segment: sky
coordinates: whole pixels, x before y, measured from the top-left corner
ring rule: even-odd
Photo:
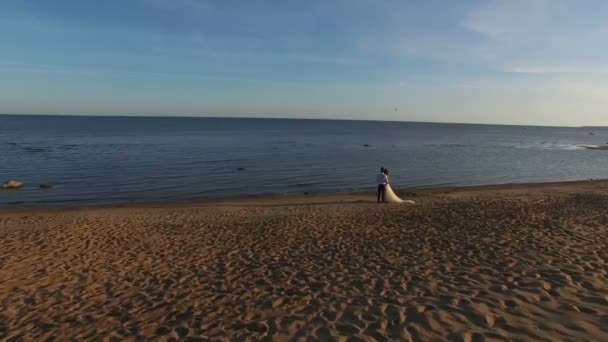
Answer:
[[[608,1],[602,0],[399,0],[103,0],[0,0],[0,114],[41,114],[225,116],[349,119],[550,125],[608,125]]]

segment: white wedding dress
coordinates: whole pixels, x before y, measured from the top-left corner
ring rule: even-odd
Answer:
[[[410,204],[415,204],[415,202],[410,200],[403,200],[398,197],[394,192],[391,187],[390,184],[386,184],[385,189],[384,198],[384,202],[389,203]]]

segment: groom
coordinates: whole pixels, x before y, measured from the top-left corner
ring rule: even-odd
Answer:
[[[378,191],[377,194],[377,202],[379,203],[384,202],[384,197],[386,184],[388,183],[388,178],[386,174],[385,175],[385,171],[384,167],[381,167],[380,172],[377,176]]]

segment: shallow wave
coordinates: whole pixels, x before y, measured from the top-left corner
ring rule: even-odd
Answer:
[[[540,149],[563,150],[578,150],[588,146],[593,147],[597,145],[563,144],[565,143],[540,143],[512,143],[490,144],[477,145],[473,144],[429,144],[424,146],[432,147],[455,148],[463,148],[480,147],[488,149],[489,148],[506,148],[529,149]]]
[[[582,149],[581,145],[574,144],[552,143],[539,143],[535,144],[523,144],[501,145],[505,147],[510,147],[524,149],[538,149],[561,150],[577,150]]]

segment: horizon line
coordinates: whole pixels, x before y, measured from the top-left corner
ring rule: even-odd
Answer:
[[[0,113],[0,116],[32,116],[87,117],[112,117],[135,118],[189,118],[212,119],[250,119],[273,120],[293,120],[326,121],[349,121],[372,122],[414,123],[431,124],[475,125],[496,126],[531,127],[545,127],[568,128],[608,128],[608,126],[599,125],[595,126],[583,125],[579,126],[553,125],[527,124],[486,123],[464,122],[428,121],[404,120],[372,119],[327,118],[307,118],[279,117],[261,116],[257,117],[247,116],[218,116],[188,115],[184,114],[172,115],[165,114],[161,115],[141,114],[73,114],[31,113],[27,114],[21,113]]]

